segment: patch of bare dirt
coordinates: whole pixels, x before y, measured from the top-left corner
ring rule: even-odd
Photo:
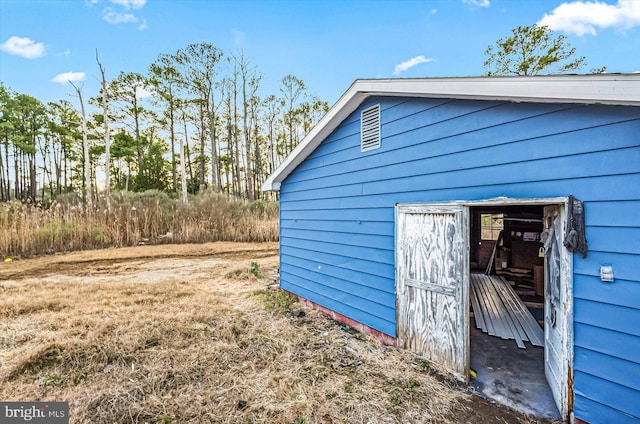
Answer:
[[[174,245],[170,244],[152,245],[112,249],[91,250],[57,254],[30,259],[14,260],[0,264],[0,280],[33,276],[39,277],[62,272],[74,272],[79,275],[91,272],[103,272],[116,271],[112,264],[121,264],[132,269],[141,261],[148,261],[152,259],[173,258],[227,258],[236,260],[243,259],[267,257],[277,255],[278,243],[248,243],[216,242],[214,243]]]
[[[542,423],[468,394],[465,388],[446,378],[438,368],[408,352],[389,347],[342,326],[300,304],[288,294],[276,289],[278,260],[276,244],[214,243],[199,245],[164,245],[70,253],[0,264],[0,400],[54,400],[71,402],[71,423],[184,423],[345,423],[349,422],[392,423]]]

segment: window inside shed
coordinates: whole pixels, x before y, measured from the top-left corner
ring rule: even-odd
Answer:
[[[481,240],[496,241],[500,233],[504,228],[504,215],[501,213],[497,214],[481,214]]]

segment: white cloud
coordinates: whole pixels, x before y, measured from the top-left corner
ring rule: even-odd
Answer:
[[[145,4],[147,0],[108,0],[115,5],[121,6],[120,10],[115,10],[111,7],[106,7],[103,11],[103,19],[110,24],[114,25],[123,24],[139,24],[138,29],[142,31],[148,28],[148,24],[145,18],[129,10],[134,9],[141,9]]]
[[[614,28],[625,30],[640,25],[640,0],[618,0],[618,4],[610,4],[597,1],[591,2],[574,1],[563,3],[557,7],[549,14],[545,14],[543,18],[536,24],[540,26],[547,25],[553,30],[558,30],[582,36],[586,34],[596,35],[597,29]]]
[[[43,43],[37,43],[29,38],[25,37],[12,36],[6,41],[0,45],[0,50],[4,51],[10,54],[20,56],[29,59],[34,59],[45,55],[46,51],[45,47]]]
[[[140,86],[136,87],[136,98],[140,100],[153,96],[153,90],[151,90]]]
[[[108,8],[104,10],[103,19],[110,24],[115,25],[125,23],[138,23],[138,18],[132,14],[128,13],[122,13],[116,12]]]
[[[69,81],[73,82],[85,80],[85,72],[65,72],[67,73],[62,73],[55,76],[51,81],[57,83],[62,83],[60,84],[68,83]]]
[[[477,8],[481,7],[486,8],[490,7],[490,0],[462,0],[463,3],[471,7],[472,8]]]
[[[70,49],[66,49],[64,52],[60,52],[55,54],[55,56],[60,57],[66,57],[70,56],[71,52]]]
[[[403,62],[397,65],[394,70],[393,75],[398,75],[403,72],[421,63],[428,63],[433,61],[435,59],[429,58],[424,57],[426,56],[420,55]]]
[[[245,33],[242,31],[235,29],[231,29],[233,41],[236,46],[241,45],[244,41],[245,37]]]
[[[109,0],[111,3],[116,4],[122,6],[126,10],[128,10],[132,8],[135,9],[141,9],[146,4],[147,0]]]

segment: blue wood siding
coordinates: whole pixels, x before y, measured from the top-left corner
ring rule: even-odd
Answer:
[[[520,198],[574,196],[585,201],[589,257],[574,257],[575,363],[575,416],[589,422],[630,422],[640,419],[640,211],[640,107],[543,104],[409,98],[370,98],[332,133],[281,185],[281,287],[387,334],[395,337],[394,210],[395,203],[486,199],[501,196]],[[379,103],[381,107],[381,148],[364,153],[360,151],[360,110]],[[613,284],[599,281],[600,264],[612,264],[616,280]]]

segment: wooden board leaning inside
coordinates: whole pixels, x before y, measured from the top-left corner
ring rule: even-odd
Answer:
[[[541,245],[540,236],[542,229],[542,220],[528,220],[513,218],[504,218],[504,228],[495,245],[493,259],[489,264],[495,271],[496,275],[503,276],[514,282],[517,288],[522,289],[522,294],[542,296],[544,292],[544,278],[543,274],[544,256],[539,254]],[[487,275],[492,269],[488,269]],[[524,292],[528,289],[529,293]]]

